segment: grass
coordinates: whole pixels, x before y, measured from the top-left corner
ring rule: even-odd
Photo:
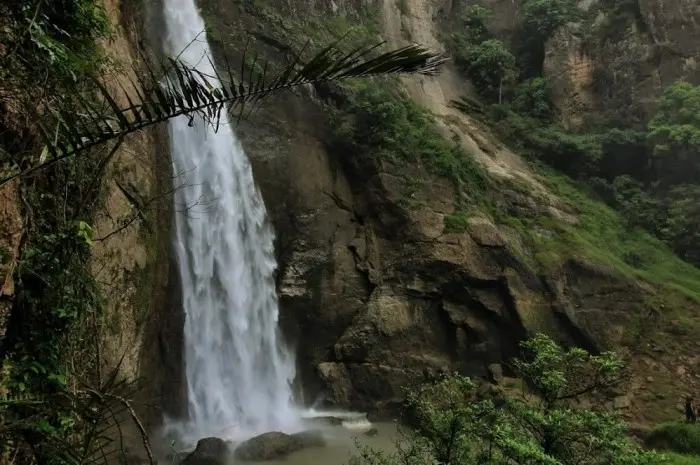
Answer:
[[[549,172],[542,180],[549,190],[571,204],[579,210],[580,226],[563,228],[567,242],[572,242],[579,245],[581,250],[586,256],[608,264],[624,274],[641,278],[652,283],[665,286],[682,292],[700,303],[700,270],[678,258],[667,246],[640,228],[629,229],[614,210],[600,202],[594,200],[583,191],[574,187],[567,177]],[[570,246],[570,244],[560,243],[561,246]]]
[[[654,463],[654,465],[658,464],[673,465],[700,465],[700,457],[691,455],[687,455],[674,453],[663,453],[665,454],[660,454],[659,461]]]
[[[681,422],[668,422],[658,426],[650,433],[645,442],[648,447],[661,451],[669,451],[678,454],[687,454],[700,456],[700,425]]]
[[[583,189],[576,186],[570,179],[547,168],[539,168],[540,180],[548,190],[578,210],[579,225],[571,226],[549,216],[533,218],[515,218],[496,212],[496,220],[514,227],[526,237],[535,250],[538,264],[545,267],[557,264],[570,257],[588,258],[611,266],[619,272],[629,277],[640,278],[673,291],[678,291],[700,303],[700,270],[677,257],[666,245],[640,228],[628,228],[615,210],[589,196]],[[548,235],[534,234],[535,229],[544,229],[552,233]]]

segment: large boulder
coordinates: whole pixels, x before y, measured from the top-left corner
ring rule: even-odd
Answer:
[[[228,465],[230,457],[230,451],[227,445],[222,439],[212,437],[199,440],[194,451],[183,460],[182,465]]]
[[[292,453],[306,448],[315,447],[322,447],[326,444],[320,431],[306,431],[291,435],[280,432],[268,432],[252,438],[242,443],[235,449],[234,454],[237,459],[249,461],[266,461],[285,457]]]

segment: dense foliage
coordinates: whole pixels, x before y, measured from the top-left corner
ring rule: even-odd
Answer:
[[[508,390],[485,398],[478,396],[475,382],[457,375],[442,378],[409,395],[406,409],[413,420],[414,428],[398,445],[396,454],[386,455],[365,448],[353,461],[364,465],[419,464],[468,465],[473,464],[540,464],[563,465],[596,464],[647,464],[666,463],[667,457],[643,451],[627,438],[627,425],[614,413],[603,409],[578,407],[577,401],[589,394],[601,395],[620,380],[623,366],[619,358],[611,352],[595,356],[576,348],[566,350],[545,336],[538,335],[522,344],[526,354],[513,362],[513,370],[524,383],[522,390]]]
[[[357,81],[345,84],[345,100],[339,111],[332,111],[332,124],[335,137],[333,143],[343,153],[351,154],[354,162],[361,160],[360,154],[366,155],[366,159],[376,158],[385,162],[423,166],[428,172],[454,180],[457,187],[478,198],[483,192],[487,182],[487,176],[470,153],[466,153],[457,142],[449,142],[437,132],[432,116],[414,101],[402,93],[389,90],[389,83],[378,81]]]
[[[14,265],[15,297],[5,336],[0,342],[0,462],[62,464],[85,463],[95,454],[96,422],[103,421],[102,401],[94,397],[100,392],[99,353],[98,343],[101,303],[97,284],[89,269],[92,241],[91,221],[101,192],[99,158],[92,154],[77,162],[61,164],[21,182],[23,215],[26,220],[26,236],[19,259]],[[37,134],[28,129],[33,120],[54,101],[89,86],[91,76],[107,63],[96,42],[109,34],[106,12],[101,2],[94,0],[7,1],[0,7],[3,15],[0,21],[0,111],[0,152],[3,164],[11,162],[21,165],[38,154]]]
[[[57,90],[71,81],[77,84],[84,79],[85,74],[94,72],[104,61],[95,41],[110,34],[106,12],[101,2],[94,0],[35,0],[27,1],[13,0],[3,5],[3,44],[9,49],[0,54],[1,72],[9,75],[34,75],[34,81],[41,79],[45,90]]]
[[[488,108],[487,114],[490,121],[505,140],[532,160],[542,162],[578,181],[585,182],[590,193],[619,211],[629,227],[642,227],[664,241],[682,258],[696,265],[700,265],[700,242],[698,218],[700,195],[700,87],[682,82],[672,85],[663,92],[656,112],[645,130],[627,125],[621,119],[607,120],[604,114],[577,130],[570,130],[558,123],[553,101],[553,88],[547,77],[542,75],[543,44],[567,23],[586,20],[584,12],[569,0],[529,0],[524,3],[522,20],[512,49],[489,33],[489,10],[478,6],[467,8],[459,31],[446,40],[457,62],[471,80]],[[640,16],[635,2],[611,0],[593,9],[588,15],[596,15],[602,7],[606,14],[602,29],[610,26],[610,22],[626,28]]]
[[[658,449],[669,450],[681,454],[688,454],[700,457],[700,425],[687,423],[675,422],[661,424],[653,429],[644,442],[649,446]]]

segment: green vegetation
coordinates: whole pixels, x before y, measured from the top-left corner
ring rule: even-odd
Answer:
[[[18,463],[84,463],[77,458],[85,458],[95,452],[93,439],[100,435],[87,434],[100,414],[97,403],[91,402],[87,387],[100,385],[99,361],[96,357],[102,304],[97,284],[89,271],[92,241],[92,216],[100,198],[99,161],[94,155],[56,166],[38,176],[22,181],[24,215],[29,220],[26,240],[14,272],[16,298],[5,337],[0,343],[2,366],[0,373],[0,462],[11,459]],[[23,166],[36,155],[37,133],[16,132],[12,126],[5,128],[7,107],[15,108],[14,125],[37,118],[28,108],[44,107],[62,95],[70,95],[90,86],[90,78],[100,72],[107,62],[95,41],[109,35],[108,18],[101,2],[90,0],[37,1],[11,2],[1,7],[3,17],[0,22],[0,78],[3,82],[1,146],[2,163]],[[88,405],[95,410],[81,410]]]
[[[387,455],[366,448],[350,462],[354,465],[380,465],[438,463],[448,465],[493,464],[549,464],[553,465],[594,464],[636,464],[684,463],[685,458],[676,455],[675,462],[663,455],[643,451],[627,437],[627,426],[615,413],[597,408],[584,409],[577,406],[580,399],[593,395],[594,405],[599,405],[595,400],[621,381],[623,363],[613,352],[594,356],[578,348],[566,350],[545,336],[537,335],[522,345],[526,355],[512,364],[515,374],[523,381],[522,390],[502,390],[484,398],[478,396],[475,382],[457,375],[445,377],[409,394],[406,407],[413,429],[398,445],[396,453]]]
[[[474,201],[482,198],[487,182],[487,177],[472,155],[467,153],[456,143],[447,142],[436,130],[433,119],[429,113],[400,91],[392,92],[385,83],[378,81],[354,81],[343,84],[343,89],[347,98],[340,111],[333,112],[332,124],[335,137],[334,143],[345,153],[365,154],[388,163],[419,165],[430,173],[451,179],[459,189],[470,194]]]
[[[574,207],[582,211],[581,225],[575,229],[549,223],[539,225],[559,231],[554,240],[536,237],[532,240],[541,252],[540,262],[556,261],[558,244],[564,249],[570,241],[579,246],[581,254],[601,259],[630,274],[641,275],[657,283],[671,283],[695,298],[700,297],[696,281],[700,276],[697,270],[671,258],[667,246],[679,257],[700,266],[700,225],[698,221],[700,198],[700,87],[685,83],[673,84],[663,93],[658,110],[645,130],[613,125],[610,121],[599,121],[576,131],[568,130],[556,122],[551,84],[542,74],[541,62],[532,58],[543,53],[543,43],[565,24],[587,18],[570,0],[529,0],[524,3],[519,46],[511,55],[506,46],[488,33],[489,10],[478,6],[468,8],[462,20],[462,29],[446,40],[457,62],[472,81],[488,108],[487,115],[490,122],[503,139],[533,162],[541,162],[581,183],[588,197],[569,187],[562,177],[547,175],[554,186]],[[638,5],[634,1],[610,0],[604,5],[608,20],[616,24],[638,20]],[[537,223],[547,223],[548,219],[520,219],[498,218],[502,221],[514,223],[526,233]],[[602,201],[617,210],[618,215],[590,200],[589,196]],[[644,229],[665,243],[665,248],[638,229]],[[466,105],[459,108],[471,111]]]
[[[0,54],[0,79],[13,79],[20,76],[32,76],[43,81],[45,90],[57,90],[69,83],[80,84],[85,75],[95,72],[105,62],[95,41],[110,34],[106,12],[101,2],[94,0],[59,0],[47,2],[40,0],[33,0],[24,2],[9,2],[3,9],[3,50]]]
[[[700,461],[700,425],[676,422],[662,424],[653,429],[645,441],[647,445],[653,448],[661,450],[669,450],[679,454],[687,454],[696,456]]]
[[[469,6],[461,20],[460,29],[447,39],[450,48],[454,54],[455,63],[473,83],[483,98],[490,102],[500,101],[504,90],[509,88],[515,77],[515,58],[507,49],[501,41],[490,36],[487,27],[487,23],[490,18],[490,11],[482,6]]]

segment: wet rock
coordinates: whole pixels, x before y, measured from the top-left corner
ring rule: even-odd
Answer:
[[[213,437],[209,438],[204,438],[199,440],[194,451],[190,454],[182,461],[182,465],[227,465],[230,458],[230,450],[227,445],[222,439]]]
[[[332,416],[321,416],[310,419],[312,422],[320,425],[331,426],[342,426],[343,420],[344,419]]]
[[[268,432],[252,438],[239,445],[234,452],[236,459],[251,461],[264,461],[282,458],[292,453],[306,448],[317,447],[322,447],[326,444],[321,432],[317,431],[307,431],[291,435],[280,432]]]
[[[379,433],[377,428],[372,428],[370,429],[364,433],[365,436],[372,437],[378,436]]]

